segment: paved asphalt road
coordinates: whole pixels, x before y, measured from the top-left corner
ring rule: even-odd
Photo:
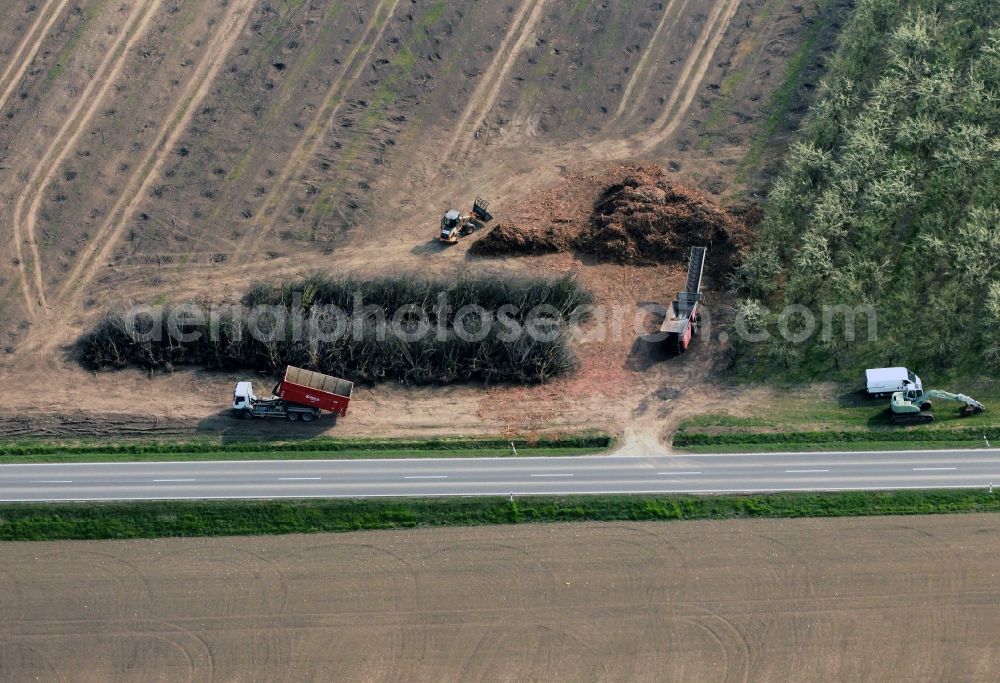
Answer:
[[[656,456],[595,456],[540,458],[408,459],[352,460],[175,462],[0,465],[0,501],[23,501],[266,498],[635,493],[711,493],[734,492],[976,487],[1000,486],[1000,449],[969,450],[747,454],[711,454]]]

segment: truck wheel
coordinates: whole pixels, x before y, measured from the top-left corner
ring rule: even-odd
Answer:
[[[305,412],[301,414],[301,420],[304,422],[311,422],[315,418],[315,414],[309,412]]]
[[[297,412],[289,412],[287,415],[287,419],[290,421],[298,421],[301,415]]]
[[[240,418],[245,420],[249,420],[253,417],[252,412],[248,410],[244,410],[240,411]]]

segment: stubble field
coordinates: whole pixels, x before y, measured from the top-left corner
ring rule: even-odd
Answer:
[[[559,524],[517,527],[463,528],[307,536],[6,544],[0,563],[0,676],[5,680],[133,680],[140,670],[144,680],[606,680],[610,681],[879,680],[996,680],[1000,664],[994,638],[1000,627],[1000,596],[994,574],[1000,555],[997,526],[990,515],[924,517],[613,524]]]

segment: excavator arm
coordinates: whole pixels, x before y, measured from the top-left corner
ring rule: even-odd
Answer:
[[[914,401],[918,405],[928,400],[936,399],[941,400],[959,402],[964,404],[974,412],[978,413],[985,411],[985,405],[966,395],[953,393],[934,389],[925,391],[918,400]]]

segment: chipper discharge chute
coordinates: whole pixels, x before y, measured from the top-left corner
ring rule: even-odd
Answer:
[[[708,247],[692,247],[689,258],[689,264],[685,288],[671,304],[661,328],[667,350],[672,353],[682,353],[687,350],[693,336],[698,333],[701,321],[700,306],[704,296],[701,290],[703,271]]]

